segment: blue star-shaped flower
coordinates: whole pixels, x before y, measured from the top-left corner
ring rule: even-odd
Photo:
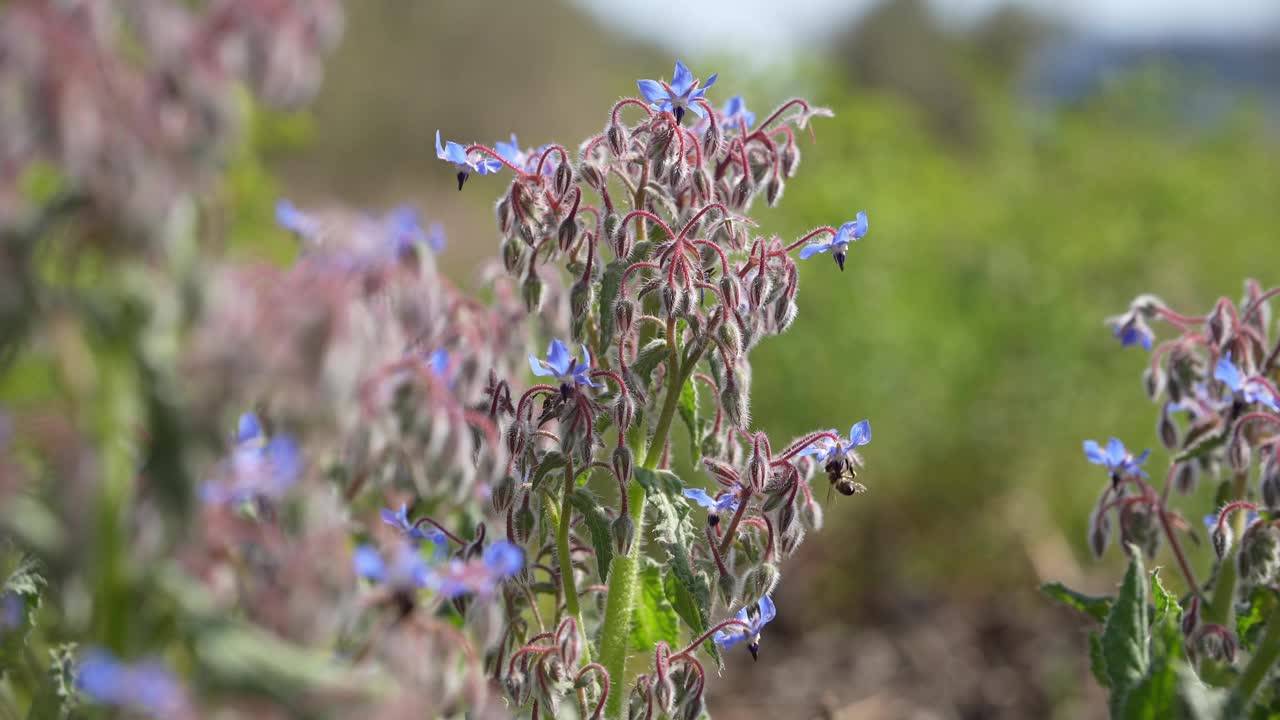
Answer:
[[[510,142],[498,141],[494,146],[495,151],[502,157],[512,164],[518,167],[525,167],[528,159],[528,154],[523,151],[518,142],[516,134],[512,133],[510,136]]]
[[[1151,329],[1137,312],[1131,311],[1122,315],[1107,319],[1107,323],[1112,327],[1113,336],[1121,341],[1122,348],[1137,344],[1147,351],[1152,350],[1154,339],[1154,333]]]
[[[1227,352],[1215,365],[1214,378],[1221,382],[1233,392],[1241,397],[1245,403],[1257,403],[1266,407],[1273,412],[1280,412],[1280,405],[1265,384],[1253,378],[1246,378],[1244,374],[1231,360],[1231,353]]]
[[[872,435],[869,420],[864,420],[852,425],[847,440],[834,441],[829,438],[821,438],[810,445],[800,452],[798,456],[813,456],[818,465],[825,465],[839,458],[852,451],[857,447],[864,446],[870,443]]]
[[[394,513],[388,509],[381,509],[381,518],[384,523],[398,530],[411,540],[418,541],[429,540],[438,546],[447,547],[447,541],[444,533],[438,530],[428,533],[417,527],[407,516],[407,504],[402,504],[400,510]]]
[[[730,626],[715,633],[713,639],[725,652],[746,639],[750,642],[748,646],[754,659],[758,657],[760,635],[764,626],[776,617],[776,609],[771,597],[766,595],[753,605],[741,608],[735,616],[735,619],[747,624],[746,628],[739,626]]]
[[[746,107],[744,98],[740,95],[735,95],[728,100],[721,113],[726,124],[735,128],[739,127],[740,122],[744,124],[749,128],[755,123],[755,114]]]
[[[599,383],[594,382],[589,375],[591,368],[591,357],[586,347],[582,345],[583,359],[580,363],[570,356],[567,347],[557,339],[553,339],[549,346],[545,360],[532,355],[529,356],[530,366],[534,375],[542,377],[555,377],[562,387],[572,388],[577,385],[586,385],[592,387],[602,387]]]
[[[524,551],[518,546],[505,541],[498,541],[486,547],[481,558],[464,561],[454,560],[438,570],[431,581],[431,588],[443,596],[450,599],[466,594],[472,594],[482,597],[491,596],[502,582],[516,574],[524,567]]]
[[[449,141],[443,144],[439,130],[436,131],[436,149],[438,158],[453,164],[457,170],[458,188],[461,190],[470,173],[474,171],[481,175],[485,175],[498,172],[503,166],[501,162],[493,158],[480,158],[474,159],[470,157],[463,146],[453,141]]]
[[[1105,466],[1115,475],[1132,474],[1147,477],[1147,473],[1139,467],[1146,461],[1150,454],[1150,450],[1145,450],[1136,458],[1127,451],[1123,443],[1119,439],[1113,438],[1108,442],[1105,452],[1095,440],[1086,440],[1082,445],[1087,458],[1091,463]]]
[[[427,587],[432,578],[432,570],[413,544],[400,544],[388,561],[376,549],[368,545],[357,547],[353,554],[353,568],[356,574],[363,578],[398,589],[410,589]]]
[[[731,492],[725,492],[714,498],[704,490],[699,488],[690,488],[683,491],[684,496],[692,500],[697,504],[707,509],[711,513],[718,514],[736,510],[738,503],[736,495]]]
[[[670,84],[658,81],[644,79],[636,81],[639,91],[654,109],[671,112],[675,115],[677,122],[681,121],[687,111],[691,111],[699,118],[705,117],[705,111],[696,101],[704,98],[706,90],[715,83],[719,74],[712,74],[704,85],[700,85],[686,66],[677,60]]]
[[[175,676],[161,664],[153,661],[144,661],[132,664],[122,662],[105,650],[94,648],[88,650],[81,655],[76,667],[76,683],[82,694],[94,703],[131,709],[158,718],[176,717],[186,704],[185,692]]]
[[[258,417],[252,413],[245,413],[239,419],[234,437],[234,448],[225,465],[226,479],[221,482],[206,482],[201,489],[202,498],[206,503],[238,505],[257,499],[278,500],[294,485],[302,474],[303,462],[299,447],[289,435],[279,435],[268,440],[264,434]]]
[[[843,270],[849,243],[865,237],[869,229],[868,219],[865,211],[858,211],[855,220],[843,224],[838,228],[837,233],[828,240],[811,243],[802,248],[799,255],[799,259],[806,259],[816,254],[833,251],[833,256],[841,270]]]

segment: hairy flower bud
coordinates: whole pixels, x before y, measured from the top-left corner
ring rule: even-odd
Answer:
[[[634,463],[634,457],[632,449],[624,443],[616,447],[612,455],[612,467],[619,481],[624,485],[629,485],[631,481]]]
[[[505,237],[510,235],[514,219],[511,206],[509,195],[504,195],[497,203],[495,207],[495,213],[497,220],[500,233]]]
[[[528,501],[528,493],[526,493],[520,509],[516,512],[514,526],[516,540],[520,543],[526,543],[532,535],[536,525],[536,518],[529,506]]]
[[[749,397],[741,384],[731,376],[722,389],[720,399],[725,415],[730,422],[742,429],[746,429],[750,422],[750,416]]]
[[[785,185],[780,176],[775,174],[769,177],[765,185],[765,192],[766,204],[770,207],[775,207],[782,196]]]
[[[573,177],[573,173],[572,169],[567,162],[561,162],[556,167],[553,178],[553,183],[556,195],[561,198],[567,194],[572,184]]]
[[[1222,347],[1231,340],[1235,333],[1234,321],[1230,312],[1231,306],[1225,298],[1218,302],[1210,316],[1206,325],[1209,342],[1217,347]]]
[[[789,532],[780,534],[777,539],[779,552],[782,558],[786,558],[792,555],[803,541],[805,534],[804,526],[800,524],[794,524]]]
[[[702,152],[705,158],[709,160],[713,158],[719,153],[723,136],[722,131],[718,122],[711,122],[702,136]]]
[[[794,143],[788,143],[783,149],[781,153],[780,164],[783,175],[788,178],[793,177],[797,169],[800,158],[800,152]]]
[[[605,216],[603,223],[603,229],[616,256],[620,258],[629,257],[632,249],[632,243],[626,225],[622,223],[621,217],[614,213],[610,213]]]
[[[543,284],[539,277],[534,273],[530,273],[525,279],[522,285],[522,297],[527,312],[531,314],[536,314],[540,308],[543,297]]]
[[[1238,643],[1234,634],[1221,625],[1212,624],[1202,626],[1198,632],[1195,644],[1195,649],[1214,662],[1230,664],[1234,662]]]
[[[1267,508],[1273,510],[1280,508],[1280,464],[1272,454],[1263,464],[1259,478],[1260,494]]]
[[[730,197],[729,205],[733,209],[739,211],[744,210],[751,195],[751,186],[750,179],[745,176],[734,184]]]
[[[591,163],[583,163],[579,168],[579,175],[588,186],[594,189],[600,189],[603,185],[604,181],[604,177],[600,169],[595,165]]]
[[[692,184],[697,195],[701,198],[706,199],[711,197],[712,189],[712,183],[708,171],[704,168],[694,168],[692,175]]]
[[[1170,450],[1178,447],[1180,440],[1177,426],[1171,416],[1170,407],[1167,403],[1162,409],[1159,415],[1157,426],[1157,433],[1160,438],[1163,445]]]
[[[630,517],[624,514],[617,517],[611,525],[611,533],[614,552],[619,555],[628,555],[634,540],[635,526]]]
[[[624,336],[629,333],[634,319],[635,306],[633,301],[628,298],[621,298],[613,306],[614,322],[619,336]]]
[[[1142,378],[1144,390],[1149,399],[1154,401],[1163,393],[1166,382],[1166,375],[1164,371],[1161,367],[1157,366],[1153,368],[1149,367],[1144,370]]]
[[[525,245],[518,239],[513,237],[503,241],[501,247],[503,266],[509,273],[514,274],[518,273],[523,265],[525,249]]]
[[[777,333],[785,332],[792,325],[798,314],[798,307],[794,301],[784,299],[774,303],[774,321],[778,327]]]
[[[824,514],[821,506],[816,502],[812,500],[808,500],[802,504],[800,512],[800,517],[802,525],[807,529],[817,531],[822,529],[824,522]]]
[[[1243,433],[1237,433],[1227,446],[1226,458],[1228,466],[1237,473],[1247,472],[1251,464],[1252,456],[1252,450]]]
[[[1254,521],[1242,534],[1240,550],[1237,555],[1238,573],[1243,582],[1254,586],[1272,584],[1280,573],[1280,531],[1268,521],[1259,519]]]
[[[1198,484],[1199,474],[1199,469],[1198,464],[1193,461],[1187,461],[1178,464],[1173,476],[1173,485],[1175,490],[1181,494],[1189,494],[1193,492]]]
[[[1230,549],[1233,542],[1233,531],[1230,523],[1220,518],[1211,531],[1211,543],[1216,557],[1220,561],[1224,558]]]
[[[1110,516],[1105,512],[1096,511],[1091,514],[1088,532],[1088,542],[1090,549],[1096,558],[1101,558],[1109,544],[1111,529]]]
[[[1189,603],[1184,611],[1180,620],[1180,629],[1185,638],[1190,638],[1199,626],[1200,613],[1199,598],[1197,595],[1193,594]]]
[[[674,708],[675,700],[675,687],[669,675],[660,675],[656,679],[653,689],[653,696],[657,706],[665,716],[671,713]]]
[[[557,234],[557,245],[562,252],[567,252],[573,245],[577,238],[578,230],[578,224],[575,217],[568,217],[563,220],[559,226]]]
[[[624,153],[627,140],[627,134],[625,129],[621,124],[611,123],[607,128],[605,133],[606,141],[611,152],[616,156],[621,157]]]
[[[752,569],[746,576],[744,581],[743,600],[748,604],[756,602],[761,598],[772,593],[776,587],[780,577],[780,572],[773,563],[766,562]]]
[[[732,575],[722,572],[718,574],[717,583],[717,587],[722,603],[726,606],[730,606],[734,604],[734,600],[737,594],[736,589],[736,582]]]
[[[490,499],[495,512],[499,514],[504,514],[511,505],[514,499],[515,489],[516,483],[514,478],[510,475],[504,475],[501,479],[494,484],[491,490]]]
[[[517,707],[522,705],[526,702],[529,689],[529,685],[524,674],[518,670],[509,674],[504,679],[504,686],[508,695],[512,701]]]
[[[777,516],[777,532],[782,533],[787,532],[791,527],[796,517],[795,503],[785,503],[779,508]]]

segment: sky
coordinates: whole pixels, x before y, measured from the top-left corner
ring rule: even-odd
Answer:
[[[705,51],[755,55],[759,61],[779,61],[813,41],[825,39],[826,33],[874,7],[881,0],[573,0],[609,24],[693,57]],[[1239,38],[1268,33],[1280,36],[1280,0],[1011,0],[1010,4],[1032,9],[1085,31],[1112,38]],[[929,4],[946,23],[962,26],[974,22],[1006,3],[1002,0],[929,0]]]

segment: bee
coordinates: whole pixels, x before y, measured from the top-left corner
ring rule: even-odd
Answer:
[[[855,481],[857,474],[852,460],[846,455],[842,455],[826,463],[824,469],[831,483],[828,492],[828,501],[829,503],[831,490],[835,490],[846,496],[850,496],[868,491],[865,486]]]

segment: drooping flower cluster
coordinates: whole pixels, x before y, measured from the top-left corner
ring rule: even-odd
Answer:
[[[1280,459],[1280,393],[1276,386],[1280,341],[1272,324],[1270,301],[1280,289],[1266,290],[1250,279],[1239,304],[1224,297],[1205,315],[1186,315],[1172,311],[1155,295],[1138,296],[1125,314],[1107,320],[1122,346],[1137,345],[1152,352],[1142,380],[1147,396],[1160,405],[1155,435],[1173,456],[1162,486],[1156,487],[1143,467],[1151,451],[1134,456],[1119,439],[1111,439],[1105,447],[1090,439],[1083,444],[1088,461],[1106,468],[1109,479],[1091,515],[1088,542],[1095,555],[1104,553],[1118,524],[1122,543],[1135,545],[1150,557],[1167,541],[1191,594],[1182,625],[1189,659],[1233,663],[1240,641],[1229,622],[1237,601],[1253,603],[1252,589],[1274,587],[1280,578]],[[1195,528],[1169,505],[1174,493],[1188,495],[1202,482],[1214,482],[1220,506],[1204,519],[1218,565],[1199,583],[1182,545],[1183,536],[1195,538]],[[1172,325],[1179,334],[1159,343],[1151,324],[1159,321]],[[1249,484],[1256,466],[1256,485]]]

